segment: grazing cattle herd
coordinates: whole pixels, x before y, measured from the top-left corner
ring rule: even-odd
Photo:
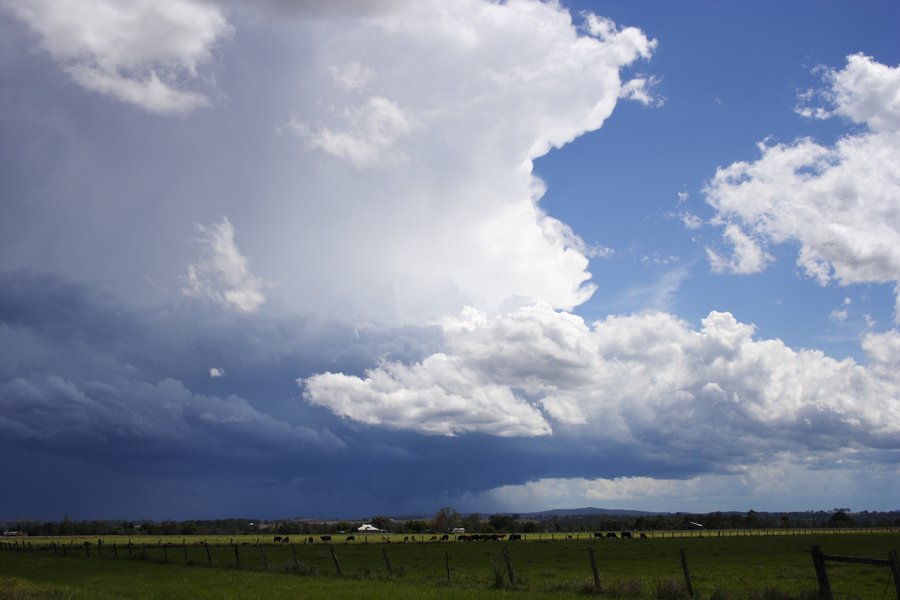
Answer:
[[[444,542],[453,540],[463,542],[490,541],[520,541],[526,539],[523,534],[516,533],[510,534],[484,533],[482,534],[460,534],[452,536],[448,534],[432,535],[428,538],[424,536],[403,536],[402,543],[429,542]],[[634,539],[634,531],[622,531],[618,532],[592,532],[593,539],[609,540]],[[290,537],[274,536],[273,541],[277,543],[289,543]],[[318,538],[321,543],[329,543],[333,541],[331,535],[319,535]],[[344,543],[356,542],[356,535],[347,535],[344,539]],[[316,537],[310,536],[304,539],[304,543],[312,544],[317,542]],[[381,543],[392,543],[391,536],[381,535]],[[571,534],[565,534],[565,539],[570,540],[577,539]],[[649,537],[644,533],[639,533],[640,539],[646,539]],[[369,541],[368,536],[362,536],[365,542]],[[541,539],[548,534],[539,534]],[[553,533],[549,535],[554,539]]]

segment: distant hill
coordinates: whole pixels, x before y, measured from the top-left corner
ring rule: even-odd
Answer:
[[[645,511],[621,509],[609,509],[594,507],[581,507],[583,508],[561,509],[555,509],[530,513],[520,513],[521,518],[534,519],[544,519],[558,517],[588,516],[595,515],[602,515],[618,517],[647,516],[670,513],[651,512]]]

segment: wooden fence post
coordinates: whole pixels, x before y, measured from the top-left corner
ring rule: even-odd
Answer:
[[[446,550],[445,552],[445,558],[447,577],[448,584],[450,583],[451,577],[449,554]]]
[[[833,600],[833,595],[830,582],[828,578],[824,555],[820,545],[812,545],[812,556],[819,586],[820,597],[826,600]]]
[[[297,554],[296,545],[295,544],[291,544],[292,556],[293,560],[294,570],[299,570],[299,563]]]
[[[184,558],[184,562],[187,563],[188,561],[187,545],[186,544],[184,540],[183,543],[183,548]]]
[[[601,589],[601,584],[598,570],[595,559],[595,555],[592,547],[588,546],[588,550],[594,583],[594,589],[598,591]]]
[[[337,574],[342,577],[342,574],[340,566],[333,546],[329,545],[329,549],[330,549],[333,560],[336,570]]]
[[[386,548],[382,548],[382,551],[387,570],[390,577],[393,577],[393,572],[391,564],[388,555],[386,551]]]
[[[204,542],[206,553],[208,560],[208,564],[212,564],[212,560],[211,553],[208,542]]]
[[[508,546],[504,543],[502,546],[502,552],[506,563],[507,571],[511,586],[516,586],[516,580],[513,568],[511,562]]]
[[[268,570],[268,565],[266,556],[265,551],[265,546],[264,545],[260,546],[259,546],[263,564],[264,569]]]
[[[680,548],[680,553],[681,561],[683,569],[685,581],[688,593],[691,598],[695,597],[690,573],[687,560],[686,552],[684,548]]]
[[[236,568],[240,569],[240,559],[238,545],[234,543],[233,547],[236,561]]]
[[[893,577],[897,595],[897,600],[900,600],[900,559],[898,559],[898,553],[896,549],[889,551],[888,558]]]

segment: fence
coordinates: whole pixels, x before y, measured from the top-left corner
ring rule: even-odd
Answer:
[[[832,586],[827,571],[826,561],[880,566],[890,567],[896,591],[897,600],[900,600],[900,561],[896,550],[889,551],[887,560],[862,557],[825,555],[820,545],[813,545],[812,550],[812,557],[818,581],[820,597],[824,600],[833,600]]]
[[[598,561],[595,548],[659,548],[670,554],[667,578],[675,580],[683,578],[683,590],[691,597],[695,597],[695,582],[688,564],[688,550],[684,547],[675,548],[680,541],[653,542],[627,541],[589,543],[585,537],[578,543],[548,543],[540,543],[532,537],[532,542],[524,545],[506,541],[467,543],[449,541],[434,543],[330,543],[320,540],[310,543],[306,537],[301,544],[248,542],[212,544],[184,539],[179,543],[170,541],[111,543],[93,537],[91,541],[70,539],[67,544],[56,540],[41,544],[23,538],[0,542],[0,550],[8,552],[30,552],[92,559],[131,559],[245,570],[269,570],[318,575],[332,573],[338,576],[358,576],[363,572],[380,578],[391,579],[428,571],[428,581],[459,582],[467,577],[472,583],[475,561],[481,561],[481,574],[489,559],[495,587],[520,587],[523,581],[517,566],[526,565],[525,580],[530,584],[528,566],[557,557],[561,549],[568,548],[573,572],[583,573],[582,581],[591,576],[590,584],[580,584],[595,591],[607,589],[609,572],[604,573],[604,567],[620,569],[622,562],[603,562],[609,553]],[[811,569],[807,581],[817,581],[821,598],[833,599],[826,562],[839,562],[888,567],[900,600],[900,566],[896,550],[889,551],[887,560],[854,556],[827,555],[815,544],[813,554],[816,580],[812,580]],[[701,589],[710,589],[710,560],[708,552],[700,562]],[[721,546],[717,543],[712,546],[697,539],[690,542],[692,551]],[[715,560],[731,561],[744,567],[739,556]],[[769,548],[771,542],[758,539],[756,546]],[[372,557],[377,555],[385,570],[380,570]],[[528,553],[527,548],[548,550]],[[493,547],[500,552],[483,551]],[[680,561],[681,573],[674,567]],[[632,560],[647,560],[633,555]],[[888,541],[894,541],[894,537],[883,537]]]

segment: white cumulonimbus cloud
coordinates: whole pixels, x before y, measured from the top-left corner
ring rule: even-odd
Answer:
[[[315,257],[317,264],[297,271],[307,278],[302,289],[316,288],[319,298],[346,307],[347,298],[357,297],[371,320],[423,321],[472,305],[492,312],[512,297],[538,298],[560,308],[571,308],[587,300],[595,290],[587,270],[590,255],[607,250],[593,240],[583,241],[565,224],[547,215],[538,205],[546,187],[532,172],[532,160],[602,126],[623,96],[650,103],[650,77],[624,84],[619,72],[639,60],[650,58],[657,44],[639,31],[588,14],[585,25],[577,25],[568,11],[556,3],[463,1],[450,3],[417,2],[365,19],[321,23],[330,32],[317,51],[315,102],[300,106],[277,129],[288,143],[295,136],[316,162],[328,164],[328,187],[303,182],[304,198],[295,204],[296,222],[316,223],[316,229],[284,237],[292,247],[277,250],[281,256]],[[293,284],[282,281],[281,292],[286,294]]]
[[[3,0],[0,6],[25,23],[36,34],[39,44],[77,84],[88,90],[104,94],[154,113],[167,114],[185,114],[210,103],[209,96],[195,89],[203,84],[199,69],[211,61],[214,49],[232,30],[221,10],[213,4],[194,0],[135,0],[123,3],[113,0],[37,0],[26,2]]]
[[[266,300],[262,291],[264,284],[262,280],[250,273],[247,260],[241,253],[234,240],[235,229],[226,217],[221,222],[208,227],[197,225],[198,240],[203,246],[200,259],[188,265],[188,272],[183,278],[183,292],[188,296],[209,300],[243,312],[255,312]]]
[[[568,310],[586,301],[596,291],[588,269],[591,256],[613,252],[599,240],[582,240],[568,225],[546,214],[539,203],[546,187],[531,169],[533,160],[601,126],[624,97],[651,104],[653,75],[626,73],[652,56],[657,43],[639,30],[591,15],[574,16],[560,3],[526,0],[500,3],[491,1],[353,3],[326,9],[312,3],[240,2],[229,0],[87,0],[0,1],[0,7],[31,29],[37,46],[85,87],[158,113],[183,114],[214,100],[220,89],[230,100],[180,129],[166,123],[166,135],[148,137],[140,153],[125,154],[108,142],[117,136],[97,136],[97,152],[77,152],[79,167],[54,171],[49,188],[61,198],[95,186],[90,177],[106,168],[113,157],[129,167],[108,171],[104,194],[87,194],[78,202],[36,204],[33,232],[13,241],[34,268],[63,269],[73,277],[129,281],[139,271],[141,284],[123,284],[123,295],[146,301],[145,281],[155,281],[153,295],[185,287],[195,296],[219,289],[196,269],[194,283],[167,287],[171,264],[189,262],[177,245],[158,245],[158,235],[183,237],[185,206],[195,215],[226,214],[241,228],[241,245],[253,249],[253,263],[280,283],[264,295],[299,312],[360,323],[426,323],[469,305],[494,312],[512,297],[536,298]],[[108,198],[116,198],[128,223],[109,235],[108,244],[154,247],[134,256],[72,261],[72,246],[89,236],[74,236],[71,218],[94,220]],[[150,158],[156,179],[177,182],[158,195],[150,184],[134,189],[131,172],[150,173],[140,161]],[[163,231],[143,226],[137,205],[153,201]],[[229,305],[249,309],[258,305],[260,287],[245,300],[229,299]]]
[[[793,241],[799,243],[798,265],[820,284],[900,283],[900,213],[897,209],[900,187],[896,166],[900,161],[900,67],[888,67],[862,55],[852,55],[841,71],[829,71],[825,79],[831,86],[824,95],[835,107],[831,110],[801,109],[802,114],[823,118],[838,114],[866,127],[864,132],[845,136],[829,147],[807,138],[788,144],[760,143],[761,158],[754,162],[737,162],[718,170],[706,189],[707,200],[717,213],[713,222],[724,227],[724,237],[734,249],[729,258],[712,249],[707,250],[714,270],[722,272],[751,273],[762,271],[772,259],[766,250],[767,245]]]
[[[613,316],[589,326],[577,316],[540,304],[523,307],[494,318],[472,308],[443,323],[447,347],[415,364],[385,362],[359,377],[337,373],[319,374],[299,381],[307,400],[350,420],[448,436],[472,431],[504,436],[573,436],[634,448],[637,454],[663,452],[713,458],[722,464],[753,462],[777,452],[799,453],[867,448],[896,448],[900,427],[900,364],[895,351],[900,343],[900,333],[868,334],[862,342],[869,362],[864,366],[850,359],[836,360],[817,351],[791,349],[778,339],[755,340],[753,326],[737,322],[730,313],[712,312],[697,329],[669,314],[656,312],[627,316]]]

